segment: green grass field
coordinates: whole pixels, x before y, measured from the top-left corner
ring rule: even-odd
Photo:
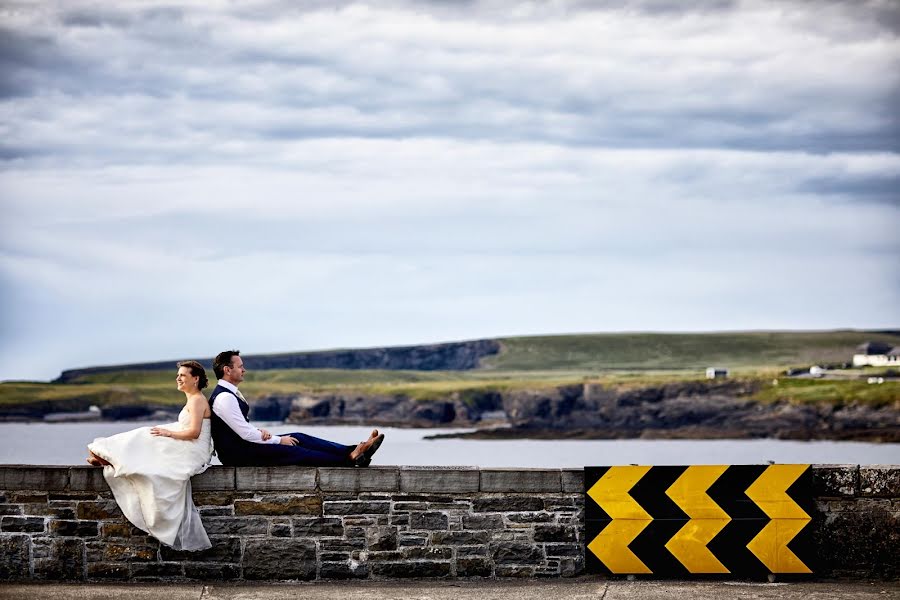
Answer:
[[[727,367],[733,378],[752,379],[762,383],[759,401],[823,402],[841,404],[856,402],[879,406],[900,402],[900,385],[893,380],[877,386],[858,380],[835,381],[829,380],[786,379],[780,376],[786,367],[849,361],[856,346],[863,342],[877,340],[900,346],[899,334],[850,331],[825,332],[722,333],[708,334],[605,334],[503,338],[503,353],[486,359],[481,369],[466,371],[414,371],[299,369],[249,372],[242,388],[248,397],[330,391],[358,392],[363,395],[402,395],[421,400],[446,398],[452,394],[465,395],[480,391],[548,387],[590,381],[618,387],[635,387],[703,379],[706,366]],[[0,406],[53,404],[56,410],[83,410],[90,404],[101,406],[137,404],[180,405],[184,396],[175,390],[174,373],[151,371],[120,371],[81,376],[76,382],[64,384],[0,382]],[[771,385],[773,378],[779,378],[779,386]]]

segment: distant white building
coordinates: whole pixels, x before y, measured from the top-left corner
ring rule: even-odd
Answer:
[[[867,342],[857,347],[857,352],[853,357],[852,362],[854,367],[873,366],[900,366],[900,347],[893,348],[887,344],[880,342]]]
[[[728,370],[722,368],[710,367],[706,369],[706,378],[709,379],[726,378],[728,375]]]
[[[826,372],[825,368],[816,365],[809,368],[809,374],[814,377],[824,377]]]

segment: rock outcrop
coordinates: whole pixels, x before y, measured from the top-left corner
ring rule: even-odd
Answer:
[[[596,438],[653,437],[724,438],[849,439],[900,442],[900,404],[876,408],[863,405],[798,404],[786,402],[760,403],[751,398],[761,383],[749,381],[683,382],[663,385],[619,388],[592,383],[499,392],[495,390],[456,392],[435,400],[412,399],[404,395],[364,395],[352,392],[261,398],[256,406],[277,407],[289,422],[312,424],[376,424],[418,427],[483,427],[471,437],[573,437]],[[483,429],[488,425],[501,427],[496,429]]]

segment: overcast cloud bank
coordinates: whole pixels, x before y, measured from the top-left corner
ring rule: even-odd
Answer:
[[[225,346],[258,352],[425,342],[516,334],[625,330],[874,327],[897,326],[900,312],[900,4],[893,2],[707,2],[688,9],[680,1],[592,3],[418,2],[364,4],[198,3],[5,2],[0,9],[0,328],[0,378],[53,377],[64,367],[214,354]]]

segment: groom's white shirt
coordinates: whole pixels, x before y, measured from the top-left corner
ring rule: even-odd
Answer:
[[[220,392],[216,397],[212,410],[220,418],[243,439],[249,442],[267,444],[280,444],[280,436],[272,435],[268,440],[263,441],[261,432],[246,421],[241,410],[236,396],[243,398],[237,387],[229,382],[219,379],[218,385],[230,391]]]

